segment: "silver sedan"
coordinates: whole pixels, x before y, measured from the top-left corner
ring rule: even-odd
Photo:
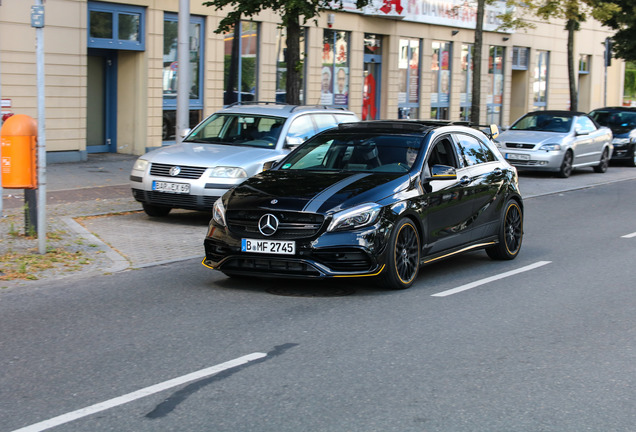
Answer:
[[[612,140],[612,133],[609,128],[599,126],[584,113],[565,111],[537,111],[526,114],[519,119],[507,130],[501,133],[496,140],[501,152],[509,163],[521,170],[551,171],[556,173],[558,177],[567,178],[575,168],[592,167],[595,172],[603,173],[607,170],[613,149]]]

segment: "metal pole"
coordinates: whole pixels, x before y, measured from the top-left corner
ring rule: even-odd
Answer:
[[[609,43],[609,38],[606,38],[604,44],[605,48],[604,55],[604,101],[603,106],[607,106],[607,69],[609,61],[609,51],[608,47]]]
[[[37,126],[38,130],[37,151],[38,173],[38,212],[37,221],[38,243],[38,251],[41,255],[46,253],[46,239],[47,235],[46,218],[46,149],[45,126],[45,103],[44,58],[44,52],[43,21],[41,26],[36,27],[36,52],[37,96],[37,108],[38,116]],[[36,5],[43,7],[43,0],[36,0]]]
[[[189,128],[189,103],[191,80],[189,54],[190,53],[189,40],[190,0],[179,0],[178,25],[178,39],[177,43],[178,51],[177,94],[177,103],[176,130],[175,137],[177,143],[182,143],[182,138],[181,134],[184,130]]]

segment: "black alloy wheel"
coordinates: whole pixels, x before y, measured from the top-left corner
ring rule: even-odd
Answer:
[[[594,171],[597,173],[604,173],[607,171],[609,164],[609,151],[608,149],[604,149],[599,164],[600,165],[594,166]]]
[[[382,274],[382,280],[383,284],[386,288],[395,290],[404,289],[410,287],[418,275],[420,260],[420,240],[418,232],[412,221],[407,218],[403,218],[398,221],[391,234],[389,241],[389,245],[390,249],[387,254],[387,260],[386,267]]]
[[[487,254],[491,259],[500,260],[510,260],[515,258],[518,254],[521,247],[523,235],[523,215],[520,207],[517,201],[511,199],[507,203],[504,209],[503,218],[499,233],[499,240],[497,244],[486,249]]]
[[[557,175],[561,178],[566,178],[570,176],[572,172],[573,168],[572,169],[573,159],[573,154],[571,150],[569,150],[565,152],[564,158],[559,171]]]

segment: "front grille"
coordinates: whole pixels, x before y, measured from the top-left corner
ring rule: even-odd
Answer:
[[[354,272],[367,271],[371,269],[372,263],[368,255],[359,249],[340,249],[331,251],[327,250],[316,251],[312,253],[312,257],[321,262],[331,269],[335,271],[349,272],[354,271]]]
[[[150,171],[151,176],[152,175],[172,178],[195,179],[200,178],[207,168],[203,167],[197,167],[177,165],[168,164],[152,163]],[[174,167],[180,167],[180,173],[174,176],[170,174],[170,170]]]
[[[247,237],[265,238],[260,232],[258,226],[258,221],[264,214],[269,213],[273,214],[279,220],[279,227],[275,234],[266,238],[277,239],[292,239],[309,238],[315,236],[320,230],[324,221],[324,217],[318,214],[297,212],[275,212],[244,210],[239,211],[227,211],[226,218],[229,230],[239,237]]]
[[[539,164],[539,161],[535,160],[528,160],[524,161],[514,160],[507,160],[511,165],[516,166],[534,166]]]
[[[506,145],[507,148],[528,149],[533,149],[535,146],[535,144],[514,143],[512,143],[508,142]]]
[[[206,197],[184,194],[177,194],[152,191],[147,191],[136,189],[132,189],[133,196],[137,201],[150,204],[196,210],[208,210],[212,209],[214,203],[219,197]]]
[[[276,258],[243,258],[235,257],[230,259],[221,266],[220,270],[224,271],[251,272],[275,275],[277,274],[291,276],[314,277],[320,277],[321,273],[312,266],[304,262],[295,260],[288,260]]]

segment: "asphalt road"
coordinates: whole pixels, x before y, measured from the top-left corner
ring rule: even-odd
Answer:
[[[83,280],[0,293],[0,431],[30,430],[81,431],[555,431],[636,431],[636,301],[634,259],[636,236],[634,180],[626,181],[526,199],[525,239],[519,258],[509,262],[491,262],[484,252],[476,252],[424,268],[416,284],[407,291],[386,292],[368,284],[301,283],[270,280],[230,280],[192,260]]]

